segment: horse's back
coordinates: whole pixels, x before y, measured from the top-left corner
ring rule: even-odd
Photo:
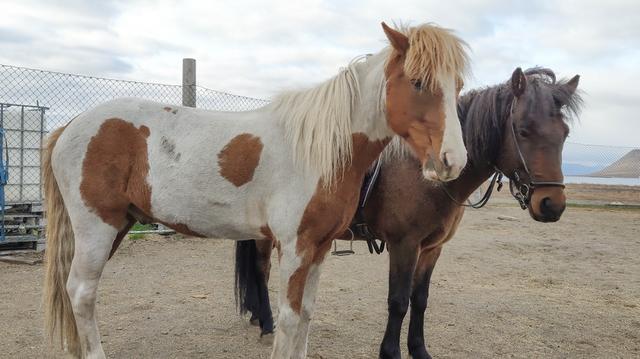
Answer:
[[[273,169],[290,172],[294,171],[286,146],[267,111],[239,113],[215,112],[162,104],[145,100],[126,98],[107,102],[81,114],[68,125],[56,146],[57,173],[72,195],[80,193],[83,202],[93,209],[107,206],[111,213],[132,205],[149,217],[188,231],[204,235],[243,239],[260,235],[259,229],[267,222],[267,201],[272,198],[274,187],[282,187],[282,179],[275,178]],[[295,186],[289,178],[289,187]],[[116,221],[110,219],[116,227]]]

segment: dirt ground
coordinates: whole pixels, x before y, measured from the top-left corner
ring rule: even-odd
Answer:
[[[570,357],[631,358],[640,356],[640,210],[569,208],[560,222],[555,224],[536,223],[517,207],[494,205],[482,210],[468,211],[457,235],[445,248],[434,274],[426,325],[429,350],[435,358],[566,358]],[[147,237],[141,240],[127,240],[105,269],[99,293],[98,316],[106,353],[110,358],[269,358],[270,345],[259,340],[258,330],[235,313],[233,294],[233,241],[169,237]],[[388,255],[370,255],[363,243],[356,243],[356,255],[344,257],[328,256],[322,276],[309,345],[309,358],[375,358],[386,321],[386,307]],[[50,357],[42,342],[40,294],[43,271],[41,265],[32,266],[0,263],[0,357],[13,358]],[[278,286],[275,279],[270,285],[275,303]],[[516,221],[497,220],[498,215],[514,216]],[[401,347],[406,348],[406,321]],[[274,277],[278,271],[274,253]]]

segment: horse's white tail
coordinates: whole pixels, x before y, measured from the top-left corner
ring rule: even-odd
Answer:
[[[69,296],[67,292],[66,285],[74,252],[74,235],[69,217],[55,177],[52,168],[51,159],[53,150],[65,127],[62,127],[51,133],[42,153],[42,173],[44,181],[44,197],[46,204],[46,237],[47,245],[46,249],[44,295],[45,325],[45,331],[51,345],[60,346],[63,350],[66,346],[68,352],[76,357],[81,357],[81,348],[75,320]]]

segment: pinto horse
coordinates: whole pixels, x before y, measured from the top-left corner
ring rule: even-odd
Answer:
[[[197,236],[235,239],[262,238],[275,242],[280,254],[280,298],[278,323],[272,358],[305,358],[308,332],[322,262],[333,238],[347,228],[356,208],[359,189],[366,171],[395,134],[402,136],[426,168],[427,160],[436,162],[436,177],[445,182],[456,178],[466,163],[466,155],[456,111],[456,102],[467,62],[465,44],[449,31],[429,24],[396,31],[382,24],[391,45],[366,60],[349,64],[337,76],[310,90],[284,93],[263,108],[244,113],[217,112],[165,105],[140,99],[121,99],[107,102],[77,116],[66,127],[54,131],[42,156],[48,221],[45,290],[46,329],[52,341],[57,341],[76,357],[105,358],[95,317],[96,290],[105,264],[135,221],[163,223],[179,232]],[[434,176],[429,170],[423,175]]]
[[[380,350],[380,358],[400,358],[399,342],[402,323],[411,302],[408,347],[411,358],[429,358],[424,339],[424,318],[432,273],[443,246],[454,234],[463,215],[468,197],[496,172],[506,175],[513,184],[513,194],[536,221],[553,222],[559,219],[565,207],[565,200],[561,162],[562,149],[569,130],[567,121],[578,113],[582,100],[576,92],[579,80],[577,75],[568,81],[556,82],[555,74],[549,69],[536,68],[523,72],[518,68],[513,73],[510,81],[496,86],[469,92],[458,100],[458,111],[469,156],[468,164],[457,180],[441,184],[427,181],[420,174],[420,164],[403,143],[395,140],[384,150],[379,178],[361,214],[371,232],[387,244],[390,257],[388,308],[388,322]],[[236,244],[236,290],[240,310],[252,312],[252,322],[260,324],[263,333],[268,333],[273,325],[266,286],[271,250],[268,242],[243,241]]]

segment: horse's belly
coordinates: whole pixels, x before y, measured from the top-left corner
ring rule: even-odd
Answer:
[[[152,194],[152,206],[153,218],[179,231],[205,237],[236,239],[242,239],[259,238],[260,234],[260,226],[265,223],[265,215],[260,209],[260,199],[250,200],[246,193],[233,195],[213,188],[187,191],[187,188],[175,188],[164,193]]]

